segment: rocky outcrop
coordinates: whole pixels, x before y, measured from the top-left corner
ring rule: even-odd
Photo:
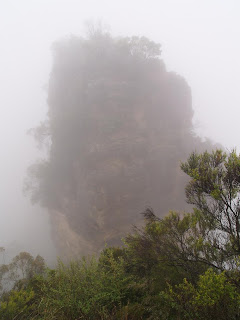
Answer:
[[[192,134],[192,118],[193,114],[190,88],[184,79],[176,74],[167,72],[160,56],[160,46],[144,38],[113,39],[108,35],[100,33],[87,40],[74,38],[58,43],[55,47],[54,63],[49,86],[49,111],[46,125],[51,141],[49,160],[36,166],[32,176],[36,182],[33,196],[49,209],[54,241],[61,255],[67,258],[84,254],[98,253],[105,245],[120,245],[122,237],[128,233],[134,225],[141,221],[140,213],[148,206],[152,207],[158,215],[165,215],[169,210],[186,208],[184,189],[186,178],[180,171],[179,164],[195,149],[201,150],[209,147]]]

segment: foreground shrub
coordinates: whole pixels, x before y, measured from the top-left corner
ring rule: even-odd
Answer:
[[[208,269],[205,274],[200,276],[197,286],[195,287],[185,279],[182,284],[172,287],[170,285],[168,290],[160,293],[159,297],[161,313],[164,311],[165,317],[159,318],[160,319],[173,319],[190,320],[194,319],[199,320],[204,320],[206,319],[213,320],[217,319],[222,320],[233,320],[240,319],[240,295],[235,285],[231,283],[224,272],[217,274],[212,269]],[[159,308],[155,307],[155,313],[159,311]]]
[[[34,297],[35,296],[34,291],[30,290],[24,290],[22,289],[18,291],[13,290],[7,295],[4,297],[6,298],[1,301],[0,310],[0,319],[3,320],[11,320],[15,319],[18,320],[31,319],[31,318],[35,312]]]
[[[56,270],[50,270],[46,280],[43,284],[42,291],[41,312],[47,315],[48,310],[54,310],[54,314],[51,314],[52,319],[103,319],[118,312],[122,305],[127,304],[129,294],[131,293],[130,282],[131,278],[126,276],[124,272],[123,263],[122,259],[115,260],[110,252],[108,258],[108,268],[100,267],[96,259],[94,258],[88,260],[84,259],[70,263],[69,265],[65,265],[61,262],[59,262]]]

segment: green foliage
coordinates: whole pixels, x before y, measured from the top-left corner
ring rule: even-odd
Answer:
[[[124,274],[123,261],[121,258],[116,260],[110,251],[105,257],[105,264],[99,264],[95,258],[87,259],[83,259],[79,261],[72,262],[67,266],[60,262],[55,270],[50,270],[46,279],[41,289],[43,296],[41,303],[41,311],[45,310],[46,317],[50,316],[47,310],[50,310],[53,319],[74,319],[78,318],[87,319],[103,319],[100,317],[109,317],[114,315],[120,309],[121,305],[127,305],[128,299],[131,290],[129,287],[131,277]],[[51,310],[55,310],[53,314]]]
[[[0,297],[0,319],[5,320],[14,320],[37,319],[41,320],[38,316],[38,303],[40,298],[39,291],[39,286],[35,284],[42,282],[43,278],[42,277],[45,271],[45,266],[44,259],[39,255],[35,258],[30,254],[26,252],[22,252],[12,259],[12,261],[7,265],[0,265],[0,282],[2,291]]]
[[[15,256],[12,260],[8,265],[0,265],[0,287],[2,294],[7,290],[11,288],[18,289],[22,289],[26,287],[31,279],[35,276],[44,274],[45,268],[45,263],[42,257],[38,255],[35,259],[32,255],[27,252],[22,252]]]
[[[36,307],[33,302],[34,302],[34,291],[30,290],[25,290],[21,289],[17,291],[13,290],[11,290],[11,291],[7,297],[1,301],[0,308],[0,319],[5,320],[14,320],[12,319],[21,320],[34,318],[31,317],[35,312],[34,308]]]
[[[224,272],[220,273],[215,273],[212,269],[208,269],[204,274],[200,276],[196,286],[195,287],[185,279],[182,284],[174,287],[170,287],[165,293],[161,293],[164,300],[164,311],[167,316],[167,319],[190,319],[188,320],[196,319],[201,320],[210,319],[208,320],[221,319],[223,320],[228,319],[239,319],[240,315],[240,294],[234,285],[229,281]]]
[[[158,275],[159,281],[178,283],[186,276],[190,278],[194,283],[199,275],[204,272],[211,262],[206,260],[205,255],[211,250],[204,238],[204,231],[199,223],[200,219],[197,210],[192,214],[185,214],[181,215],[175,212],[170,212],[169,215],[162,219],[157,218],[149,209],[145,212],[146,224],[142,230],[136,229],[134,234],[128,236],[125,241],[128,247],[128,259],[130,259],[130,268],[134,268],[134,272],[140,277],[149,275],[152,277],[153,272]]]
[[[212,269],[206,269],[194,261],[196,273],[193,278],[192,270],[185,267],[189,261],[184,262],[180,254],[179,259],[172,260],[176,252],[181,253],[175,246],[175,238],[172,247],[165,255],[158,248],[164,250],[163,240],[167,241],[164,245],[172,244],[169,238],[164,238],[166,233],[171,231],[178,232],[178,236],[185,234],[185,239],[187,244],[186,230],[190,231],[196,227],[196,217],[188,215],[181,218],[176,213],[172,213],[164,219],[160,220],[150,214],[151,220],[146,221],[145,240],[149,236],[150,244],[144,247],[146,252],[141,251],[141,241],[139,231],[128,237],[124,248],[107,248],[103,251],[98,259],[94,257],[71,262],[67,265],[59,261],[56,269],[48,269],[44,275],[35,275],[26,282],[24,288],[19,286],[2,296],[0,304],[0,319],[9,320],[7,319],[70,320],[80,319],[89,320],[139,320],[143,319],[154,320],[182,320],[227,319],[232,320],[240,318],[240,293],[235,281],[240,278],[239,271],[235,270],[230,277],[224,272],[217,272]],[[202,250],[200,245],[198,250]]]
[[[91,320],[191,320],[226,320],[240,319],[240,282],[239,227],[240,158],[234,150],[228,155],[219,149],[210,153],[192,154],[182,168],[191,178],[186,190],[188,202],[195,205],[192,213],[178,213],[173,211],[163,218],[157,218],[150,208],[144,212],[145,224],[142,228],[135,227],[134,231],[125,238],[123,247],[110,247],[103,250],[99,257],[85,258],[66,264],[59,261],[57,267],[44,272],[44,263],[41,257],[33,258],[29,253],[21,253],[8,265],[0,266],[0,281],[8,278],[14,281],[14,288],[2,294],[0,305],[0,319],[74,320],[78,319]]]
[[[212,260],[216,266],[223,270],[227,267],[232,269],[236,268],[236,259],[240,253],[240,157],[235,150],[227,154],[221,150],[216,150],[211,153],[206,152],[202,154],[192,153],[187,161],[181,165],[182,170],[189,175],[191,179],[186,188],[186,194],[188,202],[196,207],[201,214],[201,219],[208,231],[207,240],[209,244],[216,251]]]

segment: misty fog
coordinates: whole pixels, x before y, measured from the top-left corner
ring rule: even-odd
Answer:
[[[44,151],[38,150],[34,141],[27,133],[29,129],[35,127],[45,119],[48,108],[47,103],[48,84],[53,62],[51,46],[55,41],[66,39],[69,35],[86,36],[86,20],[96,21],[100,20],[107,24],[112,36],[145,36],[152,40],[161,44],[162,56],[168,71],[173,71],[185,78],[192,92],[194,114],[193,123],[195,130],[199,135],[220,143],[226,148],[239,147],[238,122],[240,99],[239,81],[240,71],[240,47],[238,39],[240,25],[239,14],[240,5],[238,1],[193,1],[189,0],[159,1],[67,1],[38,1],[24,0],[20,1],[0,1],[0,22],[1,44],[0,77],[1,91],[0,98],[1,122],[0,131],[1,161],[0,246],[6,247],[6,254],[12,255],[24,250],[40,254],[50,261],[56,254],[51,238],[47,212],[36,205],[32,206],[29,199],[23,196],[22,190],[27,168],[40,156],[44,155]]]

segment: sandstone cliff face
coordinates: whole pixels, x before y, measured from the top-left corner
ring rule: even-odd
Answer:
[[[120,245],[122,237],[130,231],[133,225],[141,221],[140,213],[148,206],[152,207],[158,215],[165,215],[169,210],[186,208],[184,192],[186,177],[180,172],[179,165],[181,160],[185,160],[189,153],[195,149],[204,149],[208,147],[192,134],[192,115],[191,91],[185,80],[176,74],[167,72],[161,59],[159,46],[145,38],[134,38],[114,39],[104,34],[98,34],[87,40],[75,38],[56,44],[54,62],[49,87],[49,109],[47,125],[51,143],[48,161],[37,165],[34,172],[36,180],[34,197],[49,209],[52,226],[53,237],[60,254],[68,258],[84,254],[98,253],[105,245]]]

